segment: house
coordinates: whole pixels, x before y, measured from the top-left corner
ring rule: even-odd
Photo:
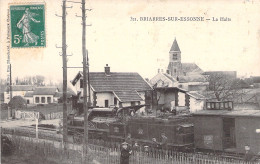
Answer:
[[[189,102],[188,107],[189,105],[189,111],[192,113],[205,109],[204,108],[206,100],[206,98],[198,92],[190,91],[192,92],[187,92],[188,97],[189,101],[187,102]]]
[[[31,85],[13,85],[11,86],[12,90],[12,97],[16,96],[20,96],[24,98],[25,94],[29,91],[33,91],[35,88],[35,86]],[[4,103],[9,103],[10,99],[10,89],[9,89],[5,92],[4,93]]]
[[[33,102],[34,98],[33,100],[33,91],[30,91],[26,92],[26,93],[24,97],[24,99],[25,99],[27,104],[33,104],[34,100]]]
[[[252,76],[246,80],[249,81],[252,86],[254,86],[254,88],[260,88],[260,76]]]
[[[108,107],[112,105],[120,107],[133,106],[147,103],[145,102],[146,92],[152,91],[152,88],[138,73],[134,72],[126,73],[128,72],[110,72],[110,68],[107,64],[104,72],[89,72],[90,88],[90,93],[91,105],[95,107]],[[79,94],[80,100],[81,102],[83,98],[83,76],[82,72],[79,72],[72,81],[72,84],[76,89]]]
[[[181,88],[175,87],[154,87],[155,93],[157,109],[162,110],[167,110],[169,111],[176,108],[177,112],[182,110],[186,110],[192,113],[201,110],[203,110],[204,105],[206,100],[204,96],[195,91],[188,91]]]
[[[59,97],[56,96],[56,95],[59,90],[58,91],[57,87],[39,87],[35,88],[35,89],[32,94],[33,100],[33,104],[42,104],[57,103]],[[28,103],[28,99],[29,101],[30,103],[31,97],[29,97],[27,99],[27,94],[25,98]],[[31,93],[28,93],[28,96],[30,96]]]

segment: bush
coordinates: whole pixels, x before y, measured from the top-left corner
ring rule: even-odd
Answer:
[[[21,96],[14,96],[10,101],[8,104],[8,106],[12,108],[13,109],[21,109],[25,108],[26,104],[25,98],[24,100]]]

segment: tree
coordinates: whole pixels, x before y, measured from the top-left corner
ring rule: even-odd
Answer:
[[[208,93],[212,93],[210,94],[214,96],[212,98],[217,100],[218,101],[232,100],[236,97],[239,96],[239,91],[240,89],[239,84],[239,80],[236,78],[231,78],[228,76],[222,73],[213,73],[207,76],[207,77],[209,84],[208,89]]]
[[[12,108],[13,109],[22,109],[26,106],[26,102],[25,99],[24,99],[20,96],[14,96],[10,101],[8,104],[8,106]]]

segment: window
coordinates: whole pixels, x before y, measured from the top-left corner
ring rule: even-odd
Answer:
[[[117,105],[117,99],[118,98],[114,97],[114,105]]]
[[[173,54],[173,60],[177,60],[177,54]]]
[[[47,103],[51,103],[51,97],[47,97]]]
[[[35,97],[35,102],[38,103],[39,103],[39,97]]]
[[[80,88],[83,88],[83,79],[80,79]]]
[[[131,102],[131,106],[135,106],[135,102]]]
[[[174,73],[176,73],[176,69],[174,69]]]
[[[29,102],[31,101],[27,100],[27,104],[31,103]]]
[[[118,127],[114,127],[114,131],[115,133],[119,133],[119,128]]]
[[[105,100],[105,107],[108,107],[109,105],[109,101],[107,100]]]
[[[45,97],[41,97],[41,103],[45,103]]]

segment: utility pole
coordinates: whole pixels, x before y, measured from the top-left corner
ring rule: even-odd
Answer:
[[[10,63],[10,100],[9,98],[10,102],[13,96],[12,95],[12,67]],[[12,110],[12,105],[10,108],[10,116],[13,117]]]
[[[83,162],[84,164],[87,163],[88,145],[88,110],[87,93],[87,67],[86,50],[86,13],[85,4],[85,0],[82,0],[82,46],[83,64],[83,100],[84,118],[84,129],[83,154]]]
[[[62,52],[63,70],[63,137],[64,149],[66,149],[68,139],[67,132],[67,55],[66,51],[67,47],[66,42],[66,0],[63,0],[62,13]]]

